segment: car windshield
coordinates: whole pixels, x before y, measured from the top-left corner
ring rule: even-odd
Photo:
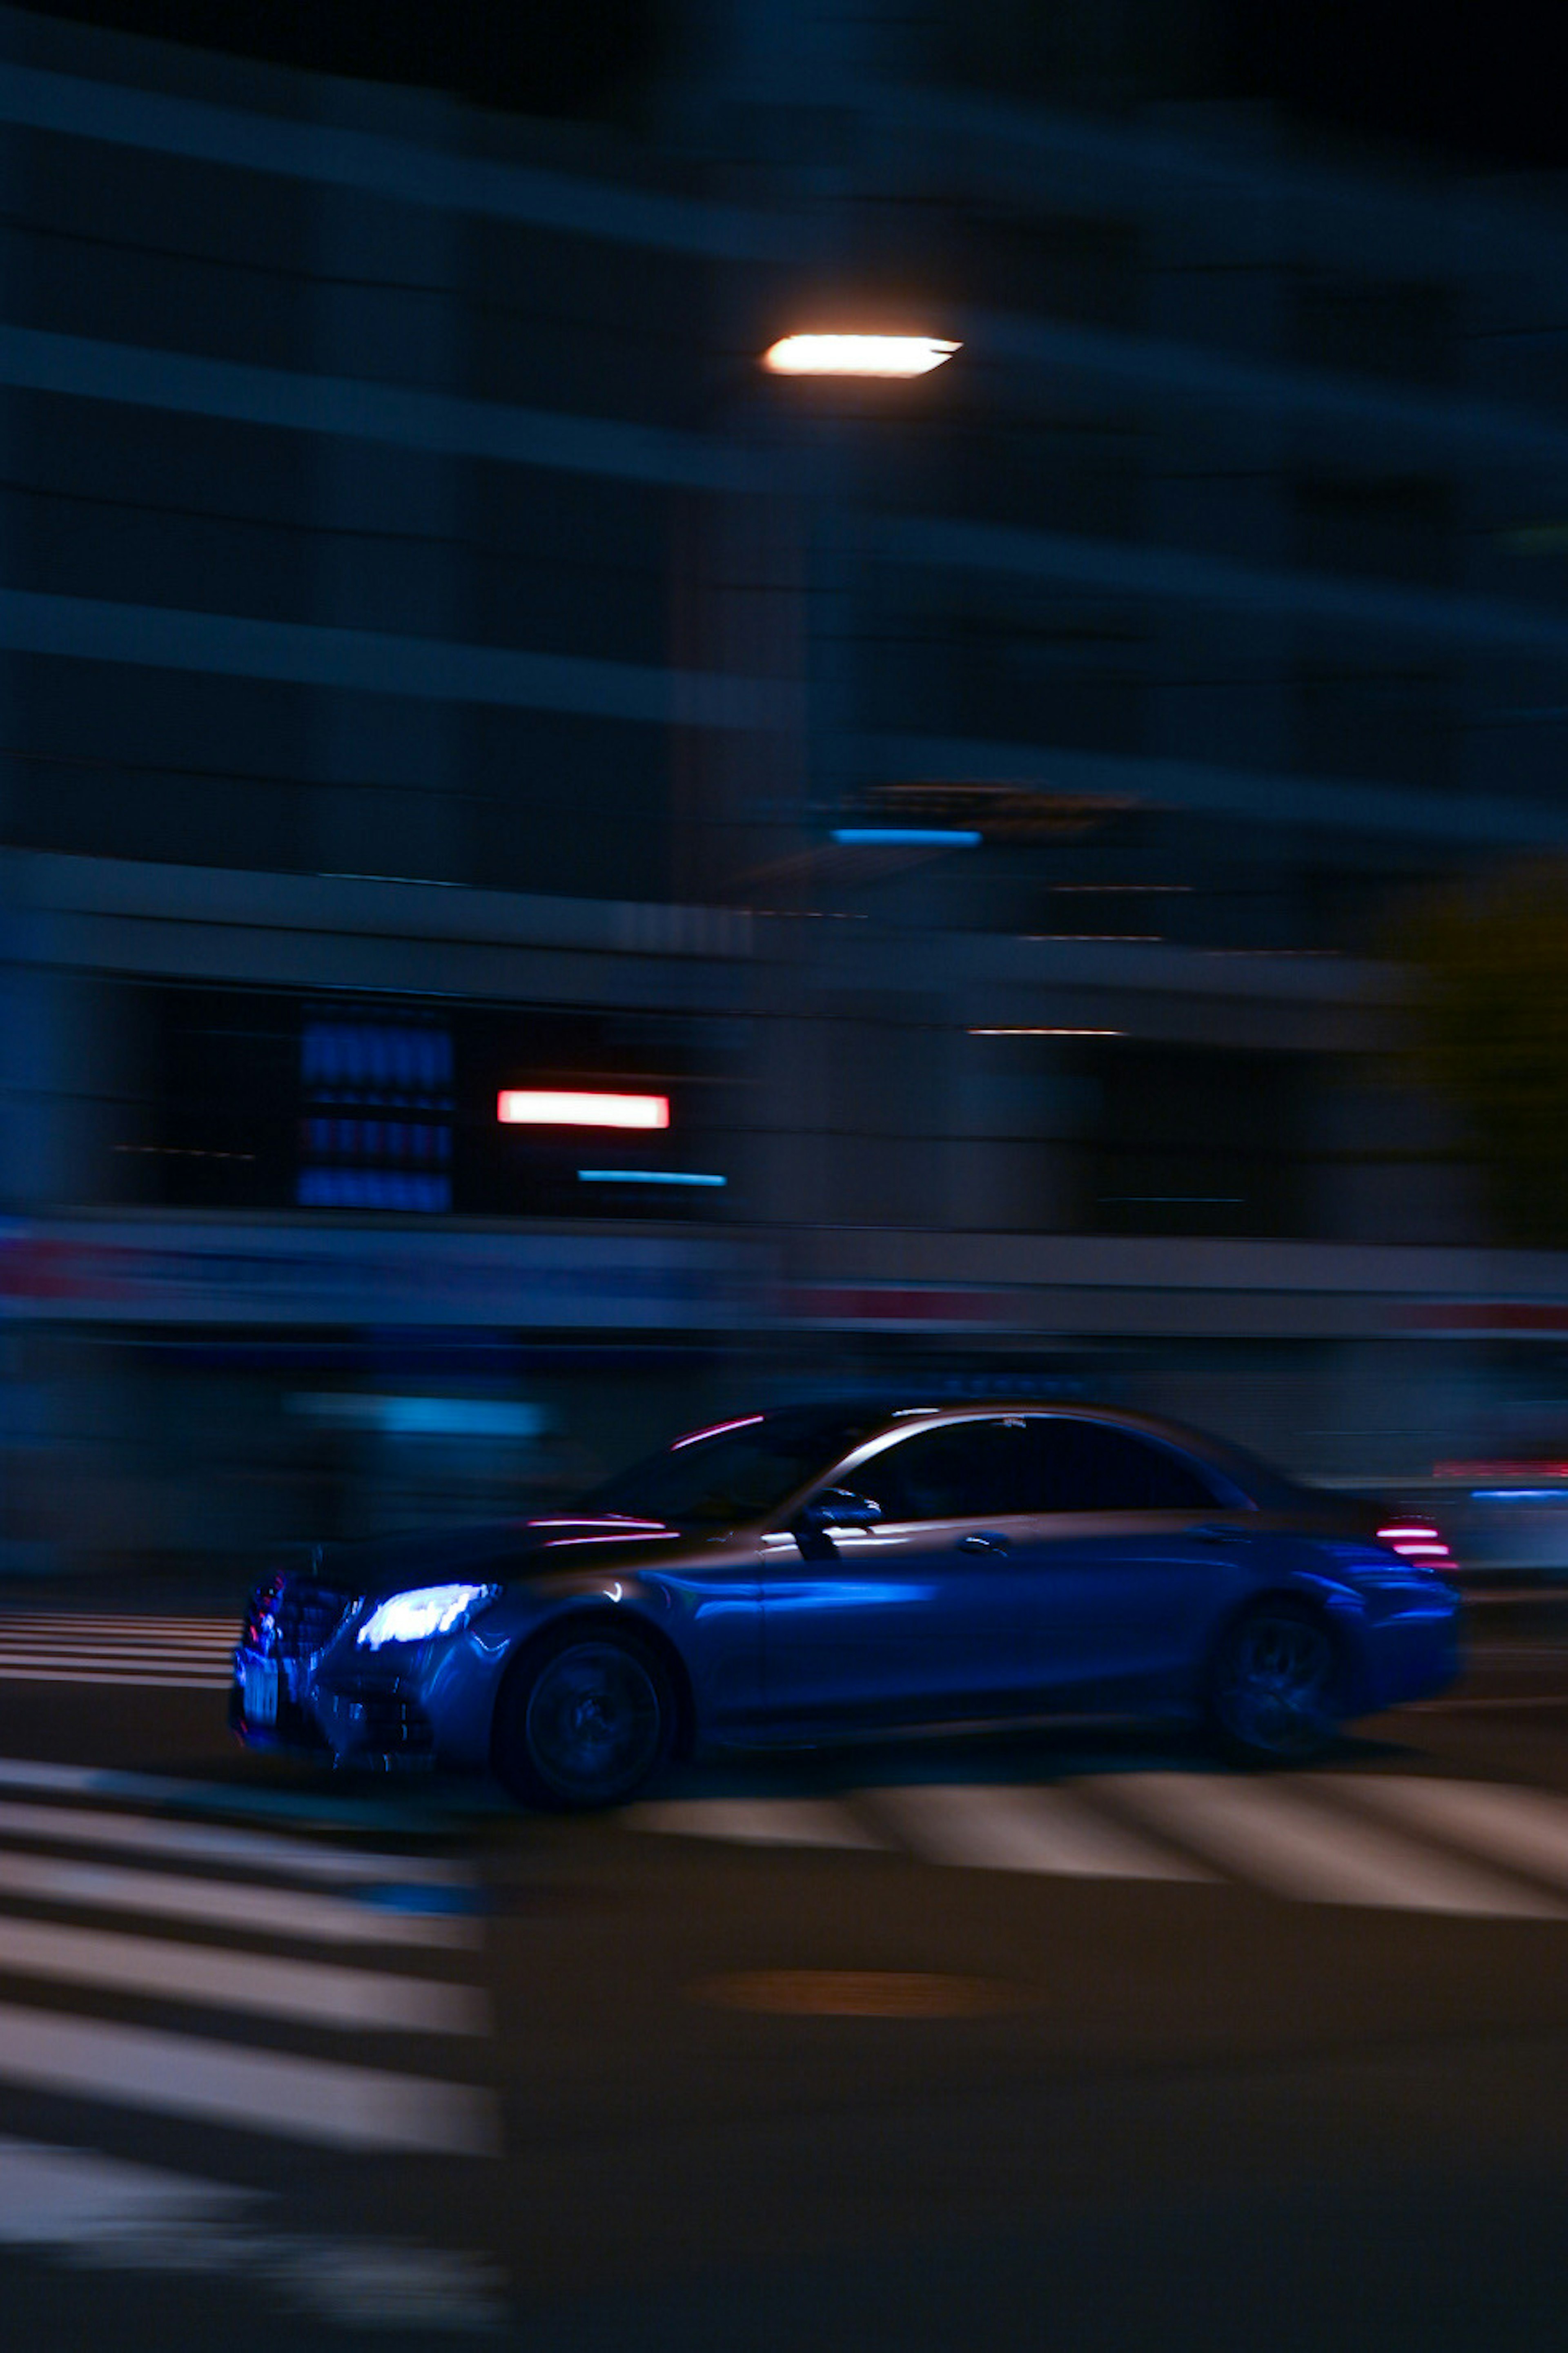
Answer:
[[[884,1424],[886,1415],[841,1408],[793,1409],[733,1419],[678,1439],[670,1447],[628,1468],[583,1499],[586,1509],[656,1518],[675,1525],[729,1525],[766,1516],[805,1483],[828,1470],[861,1440]]]

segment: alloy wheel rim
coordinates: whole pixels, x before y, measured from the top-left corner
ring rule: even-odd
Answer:
[[[559,1653],[542,1671],[530,1694],[526,1720],[527,1743],[534,1766],[552,1785],[567,1793],[590,1794],[636,1780],[656,1759],[662,1726],[662,1709],[653,1679],[644,1662],[618,1643],[579,1644]]]

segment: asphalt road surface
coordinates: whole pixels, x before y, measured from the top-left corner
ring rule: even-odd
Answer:
[[[1367,1725],[1313,1776],[1220,1773],[1195,1747],[1105,1733],[960,1739],[684,1768],[627,1814],[572,1822],[516,1815],[481,1787],[339,1779],[240,1756],[223,1729],[222,1626],[199,1610],[0,1606],[0,2342],[12,2353],[112,2340],[118,2348],[514,2346],[530,2353],[932,2353],[989,2343],[1096,2353],[1102,2348],[1542,2348],[1563,2341],[1568,2210],[1568,1604],[1503,1603],[1477,1613],[1474,1672],[1447,1702]]]

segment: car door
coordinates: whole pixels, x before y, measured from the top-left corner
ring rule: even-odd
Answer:
[[[1017,1546],[1027,1624],[1025,1639],[1045,1704],[1054,1706],[1116,1708],[1182,1696],[1204,1655],[1216,1617],[1246,1583],[1254,1514],[1212,1467],[1144,1432],[1089,1417],[1044,1415],[1028,1417],[1026,1490],[1037,1509],[1021,1528]]]
[[[1007,1712],[1016,1702],[1026,1620],[1015,1554],[1023,1529],[1024,1423],[993,1417],[968,1419],[878,1440],[835,1470],[825,1484],[850,1490],[879,1505],[880,1516],[871,1527],[808,1532],[776,1531],[765,1538],[763,1579],[763,1680],[768,1718],[777,1725],[860,1727]]]

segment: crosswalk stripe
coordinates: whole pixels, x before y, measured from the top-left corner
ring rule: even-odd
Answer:
[[[175,1641],[197,1642],[215,1647],[226,1643],[232,1648],[238,1639],[239,1620],[186,1621],[136,1618],[93,1620],[72,1615],[29,1617],[12,1612],[0,1614],[0,1639],[37,1639],[89,1641]]]
[[[219,2218],[255,2201],[253,2192],[88,2153],[0,2137],[0,2243],[13,2246],[52,2242],[78,2246],[90,2245],[107,2230],[146,2234]]]
[[[883,1844],[841,1806],[821,1801],[778,1799],[713,1799],[643,1804],[627,1810],[628,1826],[642,1830],[742,1842],[873,1850]]]
[[[232,1630],[225,1637],[201,1638],[193,1635],[142,1633],[132,1631],[91,1633],[78,1630],[56,1632],[41,1629],[17,1630],[0,1626],[0,1649],[17,1653],[42,1652],[132,1656],[178,1656],[216,1661],[231,1656],[238,1644]]]
[[[1001,1870],[1078,1876],[1200,1881],[1212,1875],[1187,1860],[1144,1839],[1114,1820],[1057,1788],[966,1785],[913,1786],[879,1788],[868,1794],[918,1853],[933,1862]]]
[[[0,1850],[0,1892],[62,1905],[190,1919],[216,1926],[253,1929],[270,1936],[316,1942],[463,1947],[479,1943],[478,1925],[468,1915],[397,1910],[320,1893],[306,1893],[209,1878],[194,1878],[109,1864],[90,1864]],[[388,1859],[388,1878],[395,1883],[396,1864]]]
[[[1568,1889],[1568,1802],[1539,1789],[1407,1777],[1337,1776],[1334,1786],[1354,1802],[1388,1814],[1404,1825],[1488,1853],[1493,1859]]]
[[[380,1833],[427,1836],[447,1827],[438,1809],[417,1810],[405,1804],[319,1792],[261,1782],[196,1781],[174,1776],[38,1760],[0,1757],[0,1788],[24,1789],[69,1797],[87,1796],[165,1810],[228,1816],[247,1813],[303,1824],[321,1823],[338,1832],[362,1828]],[[398,1877],[410,1877],[398,1858]]]
[[[0,1657],[14,1665],[35,1666],[52,1664],[93,1665],[130,1668],[188,1668],[212,1672],[232,1667],[232,1650],[178,1644],[89,1644],[0,1642]]]
[[[504,2273],[484,2256],[420,2245],[415,2241],[279,2231],[272,2225],[279,2200],[262,2193],[106,2158],[97,2153],[0,2137],[0,2245],[31,2249],[73,2264],[223,2280],[225,2297],[249,2309],[268,2293],[289,2313],[307,2312],[360,2331],[418,2329],[422,2342],[430,2331],[492,2335],[510,2321]]]
[[[233,1649],[203,1650],[163,1644],[142,1646],[112,1644],[75,1645],[59,1643],[0,1644],[0,1657],[16,1666],[68,1665],[110,1667],[128,1670],[186,1669],[210,1672],[233,1672]]]
[[[87,1613],[65,1610],[46,1610],[0,1609],[0,1630],[15,1625],[68,1629],[86,1628],[114,1630],[122,1628],[175,1629],[213,1634],[235,1628],[240,1621],[241,1613],[237,1609],[232,1616],[204,1616],[191,1617],[156,1613],[116,1612]]]
[[[473,2086],[226,2044],[163,2031],[0,2004],[0,2078],[38,2089],[343,2148],[487,2155],[499,2152],[498,2119],[491,2095]]]
[[[232,1658],[238,1634],[237,1619],[91,1615],[41,1611],[0,1612],[0,1680],[121,1685],[152,1689],[226,1689],[232,1680]]]
[[[490,2155],[500,2149],[499,2106],[490,2092],[462,2083],[244,2043],[240,2021],[331,2033],[472,2038],[489,2032],[489,2002],[479,1987],[378,1963],[393,1947],[473,1947],[481,1942],[479,1919],[466,1908],[472,1873],[439,1857],[405,1858],[245,1827],[174,1820],[124,1809],[131,1798],[171,1810],[205,1786],[39,1760],[0,1758],[0,1788],[35,1794],[0,1797],[0,1979],[50,1988],[60,2007],[46,2010],[0,2001],[0,2083],[340,2148]],[[173,2006],[181,2028],[140,2026],[91,2012],[106,1995]],[[279,1954],[272,1940],[378,1948],[374,1959]],[[100,1925],[37,1916],[37,1905],[121,1915]],[[223,1943],[162,1933],[163,1922],[228,1933]],[[95,1848],[138,1861],[98,1860],[70,1849]]]
[[[234,1669],[230,1652],[163,1644],[143,1646],[99,1644],[91,1645],[47,1644],[22,1645],[0,1643],[0,1658],[16,1666],[63,1665],[163,1670],[184,1669],[212,1672]]]
[[[333,1847],[241,1827],[219,1829],[65,1805],[37,1805],[0,1799],[0,1835],[178,1857],[316,1881],[384,1883],[390,1879],[437,1886],[467,1885],[468,1875],[458,1865],[430,1857],[405,1857]]]
[[[44,1659],[123,1659],[132,1666],[142,1666],[164,1658],[173,1666],[219,1666],[233,1656],[233,1642],[47,1642],[34,1634],[24,1642],[0,1638],[0,1652],[27,1667]]]
[[[1058,1785],[900,1784],[854,1790],[847,1801],[726,1799],[637,1805],[623,1816],[629,1828],[752,1843],[873,1848],[894,1841],[928,1862],[1064,1876],[1213,1882],[1215,1869],[1291,1899],[1482,1916],[1568,1920],[1568,1908],[1526,1883],[1531,1877],[1568,1892],[1568,1800],[1541,1790],[1401,1776],[1330,1774],[1250,1780],[1222,1773],[1139,1772],[1077,1778],[1068,1788]],[[849,1810],[858,1802],[889,1836],[883,1841]],[[1120,1818],[1127,1813],[1160,1836],[1158,1845]]]
[[[0,1970],[72,1984],[200,2003],[331,2028],[474,2035],[486,2031],[486,2005],[478,1991],[467,1986],[205,1947],[0,1916]]]
[[[1133,1811],[1226,1868],[1285,1896],[1301,1900],[1500,1917],[1568,1918],[1563,1905],[1482,1867],[1423,1847],[1279,1784],[1183,1773],[1134,1773],[1105,1784]]]
[[[175,1642],[197,1650],[233,1650],[240,1637],[237,1623],[215,1621],[207,1626],[159,1626],[149,1619],[109,1619],[99,1624],[89,1619],[25,1619],[0,1616],[0,1642]]]
[[[226,1690],[233,1678],[210,1671],[204,1673],[192,1671],[181,1673],[77,1668],[63,1662],[58,1665],[25,1667],[13,1666],[0,1660],[0,1680],[123,1686],[145,1689]]]

